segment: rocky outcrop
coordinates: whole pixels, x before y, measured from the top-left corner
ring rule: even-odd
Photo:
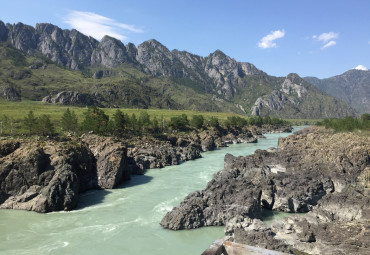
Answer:
[[[5,99],[11,101],[20,101],[21,99],[21,97],[19,93],[14,87],[10,86],[3,86],[5,87],[0,87],[0,96]]]
[[[279,87],[268,94],[257,98],[257,99],[251,109],[252,115],[259,116],[273,115],[281,117],[286,115],[288,113],[289,118],[334,118],[342,116],[355,116],[356,114],[355,110],[347,106],[341,101],[332,98],[328,98],[325,94],[315,88],[296,74],[289,74],[282,82]],[[312,101],[313,97],[317,98],[313,101]]]
[[[163,136],[158,139],[149,138],[145,137],[136,142],[132,147],[128,149],[128,166],[132,173],[137,174],[144,174],[146,169],[156,168],[160,168],[171,165],[176,165],[181,162],[196,159],[201,157],[201,152],[204,152],[227,146],[227,144],[246,143],[256,143],[258,135],[253,133],[247,129],[224,129],[220,128],[213,128],[201,131],[202,132],[194,132],[188,135],[174,136]],[[270,126],[266,126],[265,131],[275,130],[278,127]],[[255,133],[262,134],[262,133],[255,131]],[[287,126],[284,130],[289,130]]]
[[[71,210],[77,205],[79,193],[90,188],[94,187],[93,157],[84,146],[60,146],[53,144],[48,144],[42,147],[38,144],[21,141],[19,147],[11,153],[5,156],[0,158],[1,194],[1,203],[0,208],[31,210],[39,212],[46,212],[64,210]]]
[[[96,161],[97,179],[97,184],[99,188],[104,189],[110,189],[114,188],[124,180],[129,180],[131,176],[131,173],[128,168],[127,163],[127,150],[126,145],[119,141],[115,140],[111,138],[102,137],[95,135],[83,135],[81,140],[86,143],[93,154]]]
[[[293,216],[272,224],[271,229],[275,235],[274,239],[284,242],[297,250],[305,252],[309,254],[368,254],[370,250],[368,239],[370,232],[370,201],[369,197],[355,190],[349,191],[331,194],[322,199],[314,210],[303,217],[297,216]]]
[[[362,137],[351,134],[332,134],[319,129],[312,129],[279,140],[279,149],[265,151],[257,150],[254,155],[243,157],[235,157],[229,154],[225,156],[225,168],[214,176],[205,189],[188,195],[182,203],[171,211],[163,218],[161,225],[166,228],[175,229],[193,228],[203,226],[226,225],[225,232],[229,240],[285,252],[303,251],[309,254],[367,254],[369,247],[367,243],[370,210],[369,203],[368,180],[364,177],[370,170],[370,139],[366,136]],[[254,218],[258,218],[260,206],[273,210],[289,212],[309,212],[308,214],[291,217],[279,223],[274,223],[270,228]],[[244,208],[230,213],[229,208]],[[243,202],[237,199],[244,196]]]
[[[108,36],[104,36],[97,47],[93,51],[91,58],[91,65],[95,66],[98,65],[102,65],[106,67],[111,68],[121,65],[124,63],[132,63],[136,62],[134,56],[129,55],[124,44],[120,41],[114,38]],[[130,49],[131,52],[136,49]],[[130,45],[131,48],[134,45]]]
[[[203,191],[199,191],[189,194],[179,206],[175,208],[164,217],[161,222],[161,226],[174,230],[198,228],[204,226],[224,226],[227,220],[239,215],[251,217],[257,217],[261,209],[260,205],[261,195],[261,190],[255,187],[252,182],[240,176],[238,177],[236,171],[223,171],[215,175],[212,181],[208,183],[207,188]],[[230,182],[230,178],[234,178],[234,182]]]
[[[59,93],[54,97],[50,96],[43,97],[42,102],[58,104],[64,105],[85,106],[90,106],[95,105],[99,106],[100,104],[94,97],[88,94],[71,91],[63,91]]]
[[[90,189],[107,188],[113,188],[124,180],[130,177],[126,163],[126,149],[121,143],[117,143],[108,138],[93,137],[83,137],[83,142],[74,141],[58,142],[49,140],[41,142],[27,140],[0,142],[0,208],[30,210],[38,212],[47,212],[74,209],[78,202],[79,194]]]

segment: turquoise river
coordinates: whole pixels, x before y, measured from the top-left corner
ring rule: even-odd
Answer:
[[[209,227],[193,230],[173,231],[162,229],[159,223],[166,213],[181,202],[185,196],[191,192],[205,188],[212,175],[223,168],[223,161],[225,153],[230,153],[236,156],[252,154],[256,149],[264,149],[277,146],[278,138],[289,134],[269,134],[255,144],[236,144],[219,150],[203,153],[202,158],[166,168],[149,170],[144,176],[133,176],[130,181],[113,190],[91,191],[81,195],[78,208],[69,212],[59,212],[44,214],[26,211],[0,210],[0,254],[9,255],[36,254],[76,254],[80,255],[109,254],[126,254],[134,255],[149,254],[154,255],[158,254],[165,255],[175,254],[182,255],[200,254],[216,239],[223,237],[223,227]],[[273,216],[265,219],[270,220]]]

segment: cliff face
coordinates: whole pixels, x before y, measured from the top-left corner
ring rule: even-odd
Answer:
[[[370,166],[370,138],[349,134],[331,134],[325,131],[313,129],[279,140],[279,149],[271,149],[267,151],[256,151],[254,155],[243,157],[225,156],[225,168],[214,176],[205,189],[188,195],[182,203],[167,214],[160,223],[163,227],[175,230],[217,225],[225,225],[225,233],[230,240],[264,248],[279,250],[285,252],[291,252],[295,249],[311,254],[331,254],[336,251],[346,254],[367,254],[369,247],[365,237],[369,234],[370,206],[369,180],[363,178],[369,174]],[[302,216],[293,216],[281,222],[274,223],[271,228],[260,221],[260,206],[270,210],[289,212],[310,212]],[[356,242],[351,242],[355,236]]]
[[[4,73],[4,83],[9,83],[11,77],[19,88],[32,94],[23,93],[24,98],[41,100],[40,95],[51,96],[65,91],[65,83],[55,89],[55,73],[64,72],[63,77],[75,77],[65,70],[55,70],[52,75],[47,70],[51,62],[71,70],[79,70],[86,81],[81,83],[81,76],[70,82],[68,91],[83,93],[87,91],[95,97],[94,101],[103,106],[131,105],[143,107],[220,111],[229,111],[259,115],[270,115],[287,118],[308,118],[337,117],[355,114],[354,110],[347,105],[319,91],[295,74],[291,74],[284,78],[270,76],[249,63],[239,62],[218,50],[205,57],[198,56],[185,51],[170,50],[159,42],[153,39],[136,46],[130,43],[126,45],[114,38],[105,35],[100,42],[75,30],[63,30],[51,24],[37,24],[35,28],[21,23],[4,25],[0,20],[0,40],[6,52],[4,59],[12,55],[14,66],[26,66],[43,76],[42,81],[29,70],[18,68]],[[19,53],[8,54],[10,46],[27,55],[36,58],[33,63],[28,63],[24,55],[22,62]],[[30,90],[28,84],[34,84],[38,89]],[[51,61],[39,60],[40,55]],[[134,91],[141,91],[140,95],[136,95]],[[165,98],[159,102],[158,98]],[[92,82],[90,78],[97,80]]]
[[[93,136],[85,139],[88,143],[58,142],[48,141],[42,144],[36,142],[23,140],[13,141],[0,141],[0,208],[30,210],[38,212],[47,212],[74,209],[77,205],[79,193],[92,189],[102,189],[113,188],[124,180],[130,179],[130,175],[128,171],[126,158],[127,150],[122,144],[114,142],[110,139]]]

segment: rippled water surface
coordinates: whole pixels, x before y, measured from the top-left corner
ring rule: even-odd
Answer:
[[[91,191],[81,195],[79,206],[76,210],[69,212],[60,212],[45,214],[24,211],[6,210],[0,210],[0,254],[98,254],[128,254],[132,255],[149,254],[153,255],[162,254],[200,254],[216,239],[223,237],[223,227],[208,227],[195,230],[173,231],[162,229],[159,224],[164,215],[173,207],[178,205],[188,193],[205,188],[207,182],[211,179],[213,174],[223,168],[223,158],[226,153],[230,153],[236,156],[251,154],[257,149],[264,149],[277,146],[278,137],[289,135],[287,134],[268,134],[266,139],[259,139],[258,144],[245,144],[231,145],[227,148],[201,154],[203,158],[166,168],[149,170],[144,176],[133,176],[132,180],[113,190]]]

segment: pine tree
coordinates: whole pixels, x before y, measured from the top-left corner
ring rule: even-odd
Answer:
[[[95,106],[91,106],[93,107],[89,107],[87,111],[83,113],[85,117],[84,119],[81,126],[83,130],[88,131],[92,131],[99,134],[103,134],[107,133],[108,129],[109,116],[105,114],[103,110],[100,109]]]
[[[24,119],[24,125],[26,129],[28,129],[30,134],[31,134],[36,131],[38,121],[36,117],[34,115],[32,110],[30,110],[28,114]]]
[[[38,120],[37,131],[39,134],[44,135],[49,135],[53,134],[55,130],[54,131],[54,126],[51,121],[49,115],[42,115]]]
[[[113,129],[116,134],[122,134],[125,130],[128,123],[128,120],[126,115],[122,113],[123,112],[118,109],[117,109],[113,116]]]
[[[76,131],[78,126],[78,120],[76,115],[74,111],[70,111],[68,107],[67,109],[64,113],[61,120],[61,125],[63,130],[68,131]]]

